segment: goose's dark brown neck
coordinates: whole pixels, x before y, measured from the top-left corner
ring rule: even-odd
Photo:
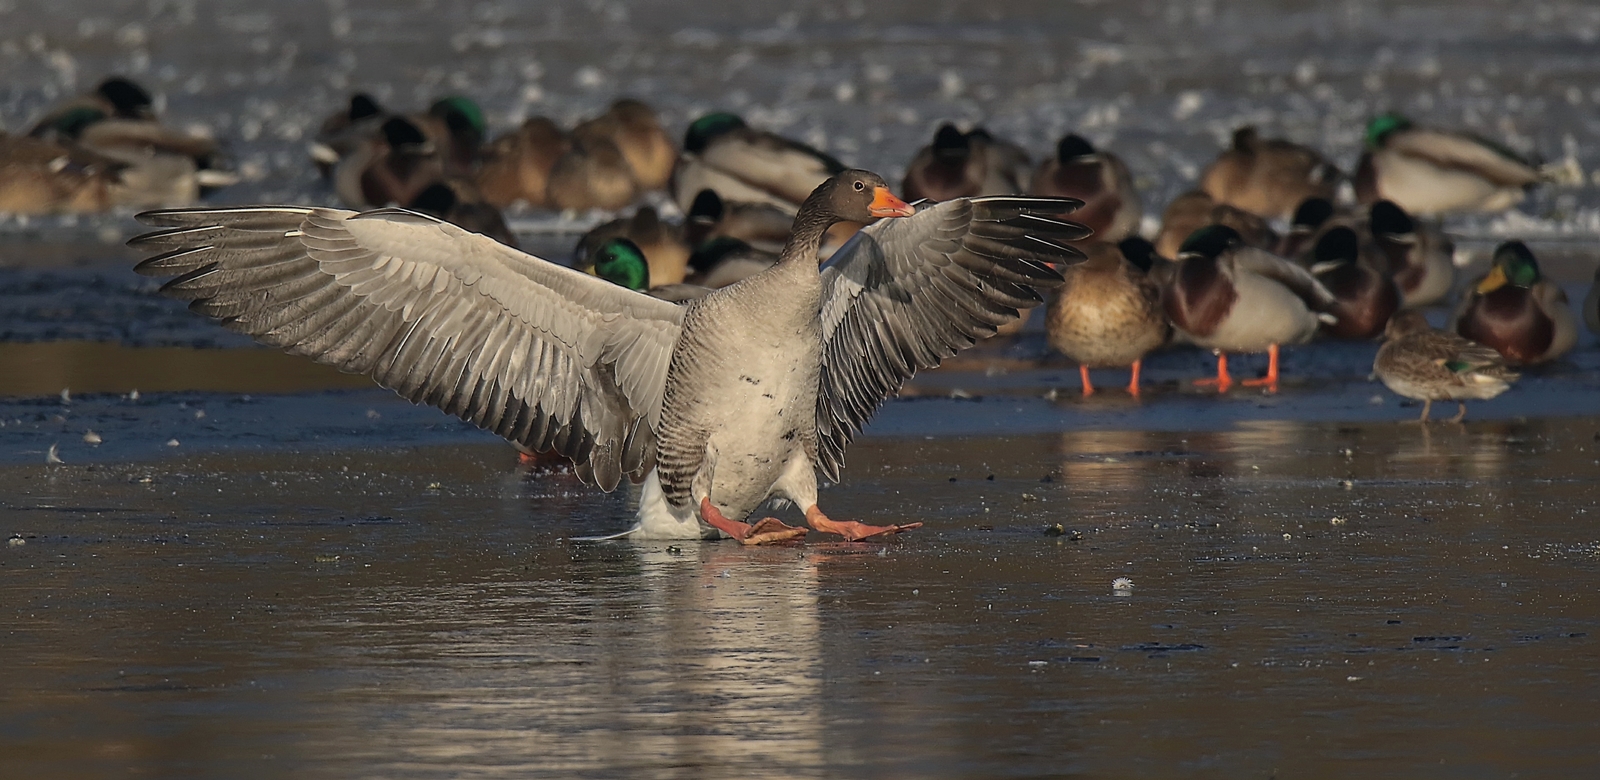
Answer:
[[[815,265],[823,239],[827,230],[839,220],[827,210],[808,200],[801,208],[794,222],[791,234],[780,255],[780,263],[789,263],[805,261]]]

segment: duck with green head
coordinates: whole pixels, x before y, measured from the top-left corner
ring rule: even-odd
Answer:
[[[1376,115],[1367,127],[1365,146],[1355,177],[1355,188],[1359,201],[1367,205],[1383,198],[1394,202],[1410,214],[1429,216],[1461,212],[1493,213],[1509,209],[1522,201],[1527,190],[1542,179],[1540,172],[1534,165],[1499,145],[1469,134],[1422,127],[1393,112]]]
[[[1551,361],[1573,348],[1577,338],[1577,320],[1569,306],[1567,296],[1558,284],[1543,277],[1532,251],[1520,241],[1510,241],[1497,248],[1490,271],[1473,285],[1455,310],[1452,329],[1463,337],[1495,349],[1512,365],[1532,365]]]
[[[473,176],[477,165],[479,152],[487,137],[487,124],[481,109],[472,99],[459,95],[451,95],[436,100],[425,113],[410,117],[411,121],[420,128],[437,149],[446,174],[450,176]]]
[[[590,271],[597,276],[627,289],[647,294],[660,299],[680,303],[697,299],[709,293],[711,289],[696,285],[680,283],[652,286],[650,267],[643,252],[637,244],[625,237],[617,237],[608,240],[598,246],[593,254],[594,263]]]
[[[779,207],[792,216],[817,185],[846,168],[837,159],[806,144],[770,132],[752,128],[739,116],[725,111],[703,115],[691,124],[685,135],[683,150],[672,183],[674,199],[686,214],[701,190],[711,189],[728,203],[764,203]]]
[[[1466,413],[1465,400],[1491,399],[1506,391],[1519,375],[1507,368],[1504,358],[1495,350],[1452,333],[1432,328],[1422,313],[1414,310],[1405,310],[1396,314],[1386,326],[1384,344],[1378,351],[1373,368],[1374,374],[1392,391],[1402,396],[1425,402],[1419,422],[1427,423],[1432,401],[1451,400],[1458,402],[1458,414],[1450,421],[1460,423]]]
[[[1268,352],[1269,368],[1265,378],[1241,382],[1245,386],[1262,386],[1275,393],[1279,383],[1279,346],[1309,342],[1323,322],[1336,320],[1329,312],[1338,304],[1332,294],[1307,271],[1268,252],[1245,245],[1238,232],[1224,225],[1210,225],[1198,230],[1183,243],[1178,255],[1179,267],[1164,291],[1163,300],[1166,313],[1176,330],[1190,342],[1217,352],[1217,378],[1197,380],[1198,385],[1216,385],[1220,393],[1228,391],[1234,383],[1227,369],[1227,352]]]
[[[210,190],[237,183],[238,175],[224,167],[220,149],[214,140],[164,127],[148,110],[148,96],[139,97],[111,88],[110,93],[130,105],[107,110],[97,101],[75,102],[40,121],[30,134],[35,138],[115,161],[123,167],[113,198],[115,204],[141,207],[190,205]],[[139,89],[128,81],[129,89]],[[107,98],[105,105],[115,105]]]

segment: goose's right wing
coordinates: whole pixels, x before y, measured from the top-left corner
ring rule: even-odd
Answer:
[[[652,468],[667,368],[684,319],[682,307],[623,289],[587,274],[551,264],[433,218],[394,208],[362,213],[330,209],[265,207],[152,211],[138,216],[147,224],[170,228],[138,236],[129,245],[159,252],[136,267],[145,275],[172,276],[161,291],[191,301],[191,309],[262,342],[352,373],[362,373],[415,402],[428,403],[534,450],[554,449],[574,461],[578,475],[610,491],[625,473],[638,481]]]

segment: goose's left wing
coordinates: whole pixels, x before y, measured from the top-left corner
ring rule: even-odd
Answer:
[[[1080,263],[1085,255],[1065,242],[1088,236],[1088,228],[1053,217],[1083,205],[1072,199],[995,196],[958,199],[924,206],[912,217],[882,220],[858,232],[824,267],[821,317],[823,348],[817,411],[818,464],[830,479],[838,479],[845,447],[883,400],[897,391],[916,371],[936,367],[942,360],[988,336],[1020,312],[1042,302],[1039,290],[1058,286],[1063,278],[1050,266]]]

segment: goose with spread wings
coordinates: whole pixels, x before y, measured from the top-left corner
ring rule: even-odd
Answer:
[[[772,518],[743,522],[765,500],[784,497],[803,509],[810,528],[856,539],[899,533],[921,524],[876,526],[829,519],[817,506],[817,474],[838,480],[846,446],[880,404],[917,371],[931,368],[1041,301],[1040,291],[1062,281],[1055,268],[1083,258],[1068,242],[1085,236],[1086,228],[1054,217],[1079,205],[1073,200],[1023,197],[963,198],[914,209],[892,195],[880,176],[852,169],[829,178],[804,202],[779,262],[766,271],[683,306],[656,299],[528,255],[436,219],[398,209],[356,212],[310,207],[258,207],[148,211],[139,219],[161,229],[129,242],[155,254],[137,267],[143,274],[169,277],[163,292],[191,302],[190,308],[263,343],[372,379],[413,401],[435,406],[531,450],[555,450],[573,460],[578,476],[609,492],[626,476],[644,484],[632,535],[638,538],[714,538],[725,534],[746,543],[780,542],[806,533]],[[822,270],[814,259],[826,229],[840,220],[873,222],[859,234]]]

